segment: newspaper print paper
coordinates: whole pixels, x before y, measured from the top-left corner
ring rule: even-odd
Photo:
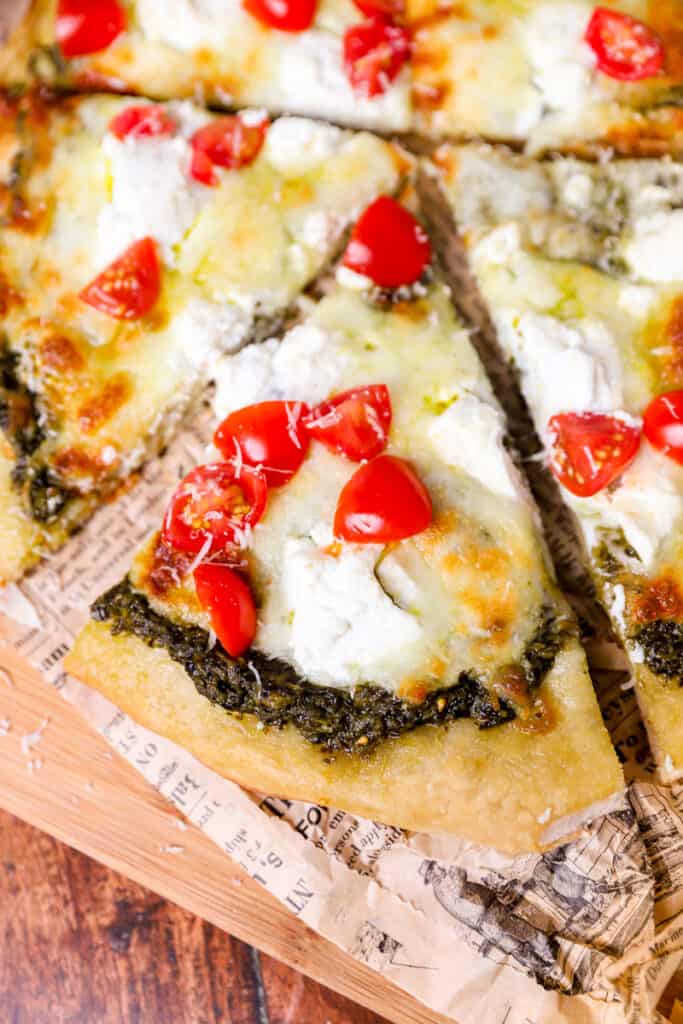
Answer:
[[[66,676],[60,664],[93,599],[125,573],[133,549],[159,521],[171,485],[203,456],[209,420],[200,418],[163,459],[147,465],[140,483],[115,504],[101,510],[80,534],[22,583],[0,591],[6,636],[153,786],[309,926],[438,1012],[462,1024],[540,1024],[559,1022],[614,1024],[664,1021],[655,1005],[683,960],[683,784],[668,790],[653,784],[653,767],[627,673],[614,668],[614,651],[598,644],[594,658],[608,666],[600,675],[609,725],[632,782],[624,799],[571,843],[549,853],[512,859],[447,837],[411,834],[332,809],[247,793],[204,767],[184,750],[139,726],[104,698]]]

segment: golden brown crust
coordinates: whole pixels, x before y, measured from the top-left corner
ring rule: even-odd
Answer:
[[[538,849],[548,842],[548,831],[556,842],[588,817],[587,809],[621,790],[622,775],[598,711],[579,645],[565,649],[544,682],[544,690],[555,711],[557,727],[545,735],[526,735],[511,725],[480,731],[471,721],[459,721],[444,729],[425,727],[382,745],[367,758],[330,757],[303,739],[293,728],[258,730],[255,718],[236,719],[198,694],[187,673],[162,650],[153,650],[129,634],[112,637],[106,624],[90,622],[80,634],[66,664],[69,671],[99,691],[142,724],[178,743],[215,771],[249,788],[337,807],[413,830],[455,834],[514,854]]]

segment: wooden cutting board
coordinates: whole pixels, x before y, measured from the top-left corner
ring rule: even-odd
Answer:
[[[10,675],[0,672],[0,723],[9,719],[9,732],[0,738],[0,806],[274,957],[399,1024],[446,1024],[446,1018],[434,1013],[306,927],[255,882],[196,828],[179,831],[176,811],[82,719],[80,715],[13,652],[0,647],[0,664]],[[21,748],[21,736],[34,731],[45,717],[50,720],[39,743],[26,755]],[[182,852],[162,852],[167,847],[183,847]]]

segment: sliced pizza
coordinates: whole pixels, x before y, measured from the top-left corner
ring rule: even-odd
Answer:
[[[68,669],[151,729],[182,744],[213,769],[251,788],[335,806],[410,829],[452,833],[517,854],[557,842],[602,810],[622,786],[620,770],[597,706],[574,621],[554,580],[531,500],[505,443],[503,415],[444,285],[431,267],[431,245],[412,212],[385,195],[367,207],[354,228],[336,280],[287,334],[222,358],[216,373],[214,454],[179,483],[160,528],[138,552],[128,578],[101,597],[67,661]]]
[[[3,319],[0,359],[0,580],[14,579],[45,550],[62,542],[67,532],[164,444],[211,375],[212,358],[270,330],[341,247],[346,227],[371,198],[398,188],[411,163],[398,149],[368,134],[354,134],[302,119],[284,117],[269,124],[261,111],[215,117],[183,101],[164,106],[108,96],[51,101],[32,97],[5,102],[0,110],[0,197],[3,209],[0,255],[0,303]]]
[[[550,468],[579,523],[595,581],[634,665],[637,694],[662,777],[669,781],[683,774],[683,215],[683,164],[665,160],[621,160],[592,164],[569,159],[537,163],[504,151],[476,146],[441,149],[436,158],[442,184],[455,212],[475,276],[494,323],[499,344],[516,369]]]
[[[131,91],[161,98],[201,96],[221,106],[261,105],[353,125],[391,131],[412,129],[432,135],[477,136],[527,142],[533,148],[580,147],[600,139],[630,152],[682,148],[683,14],[679,0],[630,0],[598,6],[590,0],[518,0],[506,4],[496,0],[320,0],[152,0],[36,0],[0,58],[0,73],[5,82],[24,81],[28,73],[58,85]]]

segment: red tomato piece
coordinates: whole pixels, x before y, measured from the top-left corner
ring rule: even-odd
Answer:
[[[678,390],[665,393],[658,396],[650,403],[644,415],[643,431],[647,439],[653,446],[678,463],[683,464],[683,390]]]
[[[216,185],[218,180],[213,170],[214,165],[232,169],[238,169],[253,162],[262,146],[269,122],[265,119],[257,124],[248,124],[238,115],[227,115],[216,118],[195,132],[191,140],[192,151],[191,176],[196,180],[208,185]]]
[[[255,18],[265,26],[287,32],[300,32],[309,28],[315,18],[317,6],[317,0],[243,0],[243,7]]]
[[[237,460],[242,459],[247,465],[260,467],[270,486],[280,486],[288,482],[302,464],[309,446],[309,440],[301,418],[309,411],[303,403],[279,401],[266,401],[239,409],[227,416],[214,433],[214,443],[226,458]]]
[[[391,403],[388,389],[384,384],[378,384],[347,390],[317,405],[304,420],[305,427],[311,436],[320,441],[333,451],[355,462],[371,459],[380,454],[386,446],[392,417]]]
[[[362,97],[369,98],[383,94],[391,83],[395,79],[410,56],[411,46],[409,32],[384,15],[376,14],[365,22],[352,26],[345,32],[343,45],[344,63],[347,76],[355,92]]]
[[[250,646],[255,636],[257,625],[256,609],[249,584],[243,577],[228,567],[217,563],[202,563],[193,572],[196,591],[200,603],[209,613],[212,628],[223,647],[233,657],[238,657]]]
[[[199,466],[186,476],[173,494],[163,522],[162,535],[165,542],[182,551],[197,553],[206,547],[206,555],[222,550],[234,544],[242,546],[248,532],[261,518],[265,510],[267,498],[267,483],[262,471],[232,461]]]
[[[63,55],[68,58],[99,52],[107,48],[126,28],[126,14],[120,3],[115,0],[59,0],[57,7],[55,30],[56,39]]]
[[[156,304],[161,286],[160,268],[155,244],[153,238],[147,237],[134,243],[79,293],[80,299],[100,311],[120,320],[134,320],[142,317]]]
[[[154,104],[141,104],[129,106],[120,111],[111,121],[109,125],[109,131],[121,140],[127,137],[156,137],[173,135],[177,127],[173,120],[161,106]]]
[[[381,196],[369,205],[356,223],[343,258],[343,264],[354,271],[370,278],[381,287],[391,288],[411,284],[419,278],[431,259],[431,246],[426,234],[419,223],[410,212],[389,196]]]
[[[393,18],[401,18],[405,13],[405,6],[403,0],[354,0],[355,6],[367,17],[371,18],[378,15]]]
[[[397,457],[384,454],[360,467],[345,485],[339,496],[334,523],[334,533],[337,538],[358,543],[387,543],[409,537],[426,529],[432,521],[432,507],[428,492],[415,472],[407,462]]]
[[[548,424],[551,440],[550,468],[562,485],[574,495],[582,497],[589,497],[601,491],[621,475],[635,457],[640,445],[641,429],[619,417],[601,413],[581,412],[559,414],[551,417]]]
[[[655,75],[662,69],[664,61],[664,49],[661,41],[654,31],[645,24],[625,13],[602,7],[595,7],[584,37],[595,54],[599,70],[610,77],[625,81],[638,81]]]

